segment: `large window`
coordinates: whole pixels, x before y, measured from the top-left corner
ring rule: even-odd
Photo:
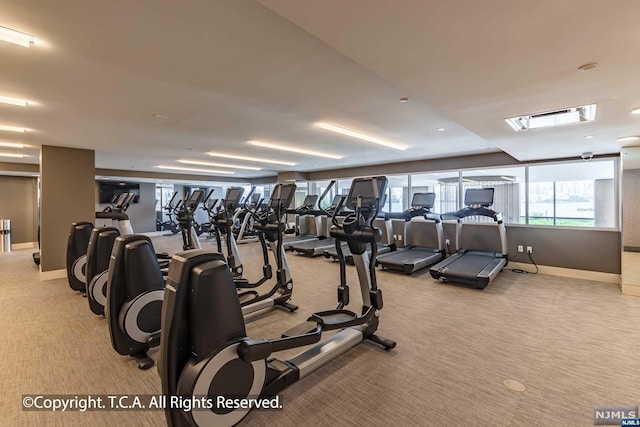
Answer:
[[[587,161],[577,161],[542,163],[526,166],[500,167],[387,176],[389,180],[387,195],[383,210],[387,212],[401,212],[409,208],[414,193],[432,192],[436,194],[434,212],[443,214],[456,211],[464,206],[464,190],[471,188],[494,188],[494,202],[491,208],[502,213],[504,222],[510,224],[614,228],[618,226],[618,188],[616,177],[618,160],[612,157]],[[340,178],[322,206],[326,208],[335,194],[348,194],[352,178]],[[329,184],[329,180],[309,182],[309,194],[320,194]]]
[[[381,210],[387,212],[402,212],[408,208],[410,202],[408,182],[408,175],[398,175],[394,176],[388,176],[387,196],[384,206],[381,206]]]
[[[296,182],[296,187],[295,198],[293,203],[295,208],[301,206],[308,193],[308,183],[306,182],[298,181],[300,182]]]
[[[529,166],[529,224],[537,224],[561,226],[596,227],[616,227],[616,209],[615,160],[593,160],[588,162],[583,161],[569,163]]]
[[[347,196],[349,193],[353,179],[351,178],[342,178],[338,179],[336,184],[337,192],[336,194],[344,196]]]
[[[173,195],[174,191],[173,184],[156,184],[156,203],[155,207],[156,213],[156,218],[161,222],[168,221],[166,210],[162,208],[167,205]]]
[[[502,213],[504,222],[507,223],[526,223],[526,210],[525,167],[515,167],[513,168],[498,168],[463,171],[462,176],[463,191],[472,188],[494,188],[494,201],[491,209]],[[486,221],[492,221],[488,217]],[[474,220],[480,221],[479,217]]]
[[[459,172],[453,171],[451,172],[438,172],[422,174],[411,174],[411,195],[408,202],[410,205],[413,194],[418,193],[433,192],[436,194],[435,205],[433,211],[437,213],[445,213],[459,210],[458,200],[459,178]]]
[[[315,181],[309,182],[309,192],[308,194],[321,196],[328,186],[330,182],[328,179],[324,181]],[[321,209],[325,209],[329,207],[334,195],[336,194],[335,189],[335,185],[322,201],[319,201]]]

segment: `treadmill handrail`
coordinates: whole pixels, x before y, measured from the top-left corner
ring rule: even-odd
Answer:
[[[499,223],[502,222],[502,213],[487,208],[482,206],[478,207],[476,206],[469,206],[454,212],[450,212],[442,215],[444,216],[453,217],[461,219],[473,216],[479,216],[488,217],[494,219],[494,221]]]

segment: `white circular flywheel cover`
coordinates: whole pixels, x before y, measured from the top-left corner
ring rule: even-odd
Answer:
[[[105,307],[106,303],[106,284],[108,280],[108,271],[104,271],[106,272],[100,273],[96,279],[92,281],[93,285],[92,289],[90,289],[90,294],[92,299],[103,307]]]
[[[193,395],[197,397],[208,396],[210,386],[215,376],[223,366],[232,361],[238,358],[238,349],[240,342],[227,347],[218,353],[211,359],[206,364],[199,375],[193,388]],[[224,414],[218,414],[210,410],[200,410],[192,411],[191,415],[198,426],[217,425],[234,425],[241,421],[247,414],[251,408],[240,409]],[[258,397],[264,385],[266,374],[266,360],[262,359],[251,363],[254,373],[253,383],[247,397],[257,398]]]
[[[73,275],[76,279],[86,284],[86,277],[85,273],[86,261],[86,255],[82,255],[75,261],[72,267]]]
[[[145,306],[154,301],[163,301],[164,295],[164,289],[160,290],[155,290],[139,295],[130,306],[125,315],[123,324],[124,324],[125,333],[133,340],[140,343],[145,343],[150,334],[157,332],[158,331],[142,331],[138,325],[138,316]]]

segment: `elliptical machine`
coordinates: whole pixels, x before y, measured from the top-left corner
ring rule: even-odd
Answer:
[[[139,368],[144,370],[153,366],[154,362],[147,354],[148,349],[159,345],[161,310],[165,281],[150,238],[145,235],[132,235],[116,237],[111,255],[107,275],[105,316],[108,321],[112,346],[120,355],[128,355],[136,359]],[[182,203],[182,210],[178,212],[178,219],[182,232],[185,250],[199,248],[199,242],[193,226],[193,213],[202,199],[205,190],[197,189]]]
[[[178,191],[175,191],[173,195],[169,201],[166,205],[162,207],[162,210],[165,210],[167,215],[168,219],[167,221],[162,221],[159,219],[156,220],[156,230],[161,231],[165,230],[170,231],[174,235],[179,232],[179,228],[177,223],[173,219],[174,210],[177,206],[173,203],[177,203],[176,197],[178,196]]]
[[[183,250],[194,249],[200,249],[200,244],[197,232],[195,228],[194,214],[204,195],[204,190],[198,189],[192,192],[188,199],[184,200],[179,209],[176,213],[176,217],[179,225],[183,240]]]
[[[274,189],[271,197],[264,210],[259,213],[257,208],[247,211],[246,215],[251,216],[261,248],[263,263],[262,277],[254,283],[243,277],[243,267],[234,234],[229,232],[232,222],[225,212],[232,212],[241,196],[242,187],[229,187],[225,199],[225,210],[221,211],[215,221],[218,252],[222,252],[221,235],[225,238],[227,253],[227,263],[232,272],[234,284],[238,290],[238,294],[244,315],[271,308],[282,308],[291,312],[296,311],[299,307],[288,302],[292,297],[293,283],[282,241],[285,228],[284,216],[295,195],[296,184],[278,184]],[[276,261],[276,281],[270,291],[262,294],[254,290],[273,277],[273,272],[269,257],[269,247]]]
[[[165,408],[167,423],[171,427],[238,424],[248,413],[250,408],[231,409],[217,407],[218,396],[226,398],[263,397],[272,396],[365,340],[376,343],[389,350],[396,346],[394,341],[376,335],[383,302],[381,290],[377,286],[375,269],[367,252],[368,245],[374,258],[376,254],[376,242],[382,233],[372,225],[379,208],[380,194],[384,194],[388,182],[386,176],[354,179],[345,205],[355,211],[339,224],[334,215],[331,234],[337,241],[336,245],[340,258],[340,280],[337,309],[315,313],[304,323],[286,332],[278,339],[252,339],[246,336],[242,312],[231,273],[221,254],[201,250],[189,251],[173,256],[167,281],[162,317],[162,332],[158,367],[164,395],[197,398],[208,397],[214,406],[210,409],[187,411],[182,408]],[[363,304],[360,314],[345,309],[349,301],[349,288],[346,282],[346,268],[340,245],[340,241],[347,241],[356,262]],[[315,343],[311,348],[286,361],[269,358],[273,353]],[[328,339],[319,343],[323,331],[341,330]]]
[[[107,290],[108,270],[112,251],[115,241],[121,234],[116,227],[96,227],[91,230],[86,252],[86,294],[90,309],[95,315],[104,315],[107,296]],[[193,214],[203,195],[203,190],[195,190],[186,201],[180,204],[181,208],[177,215],[183,238],[183,250],[199,248],[200,244],[194,229]],[[165,253],[156,253],[159,266],[166,273],[170,256]]]
[[[68,234],[66,259],[67,279],[72,290],[84,293],[85,295],[87,279],[86,273],[87,251],[89,242],[94,225],[90,222],[83,221],[73,223]],[[121,234],[134,234],[126,211],[135,196],[133,193],[122,193],[118,198],[115,204],[108,206],[104,211],[95,213],[96,219],[111,219],[114,224]]]

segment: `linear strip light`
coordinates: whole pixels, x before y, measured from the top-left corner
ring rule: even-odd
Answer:
[[[290,162],[273,160],[242,156],[226,154],[215,152],[208,152],[207,154],[213,157],[229,158],[230,159],[258,162],[273,164],[277,164],[289,166],[295,166],[296,163]]]
[[[408,147],[405,145],[398,144],[382,140],[378,138],[367,135],[348,129],[337,126],[330,124],[321,122],[316,124],[320,128],[338,133],[356,138],[377,144],[391,148],[399,150],[406,150]]]
[[[18,127],[6,125],[0,125],[0,131],[7,131],[23,133],[26,131],[26,130],[27,129]]]
[[[25,147],[25,145],[20,143],[1,142],[0,143],[0,147],[15,148],[19,148],[21,149]]]
[[[23,154],[7,153],[0,153],[0,157],[8,157],[19,158],[23,158],[27,156]]]
[[[504,176],[500,176],[501,179],[509,181],[515,181],[515,178],[511,177]]]
[[[0,103],[2,103],[12,105],[25,107],[29,105],[29,101],[22,99],[15,98],[4,96],[0,96]]]
[[[34,36],[26,33],[2,26],[0,26],[0,40],[22,46],[27,48],[34,43]]]
[[[157,168],[171,170],[172,170],[199,172],[215,174],[231,174],[229,175],[235,174],[235,172],[227,171],[223,171],[207,169],[180,167],[172,166],[158,165]]]
[[[341,159],[345,156],[331,154],[308,150],[275,144],[258,141],[249,141],[250,145],[266,148],[296,153],[303,154],[320,157],[334,159]]]
[[[640,136],[627,136],[623,137],[620,137],[616,139],[616,141],[621,142],[626,142],[635,141],[639,139],[640,139]]]
[[[636,108],[635,108],[630,111],[630,114],[636,115],[640,115],[640,107]]]
[[[246,166],[227,164],[216,163],[212,162],[200,161],[180,159],[181,160],[177,160],[179,163],[206,166],[220,167],[229,168],[243,169],[252,170],[258,171],[263,169],[262,168],[256,167]]]

